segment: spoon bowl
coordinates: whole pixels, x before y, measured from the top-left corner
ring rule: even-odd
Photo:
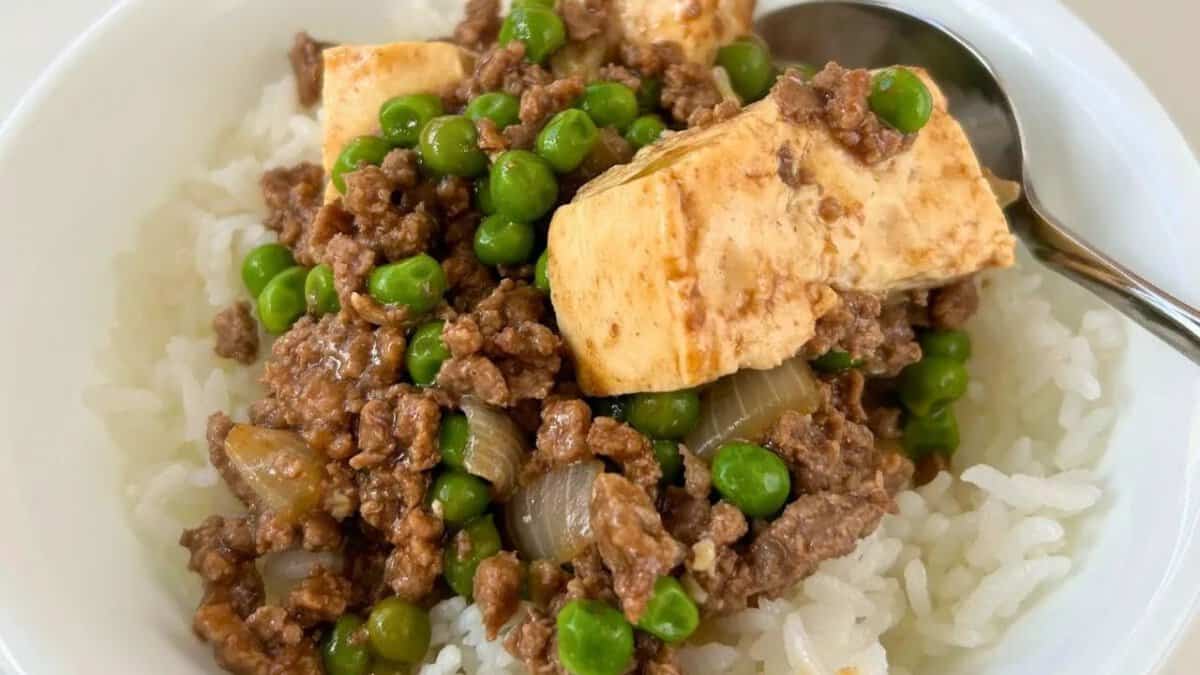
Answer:
[[[998,76],[985,57],[966,40],[937,23],[874,0],[820,0],[783,7],[760,17],[755,28],[780,61],[816,64],[834,61],[848,67],[875,68],[899,64],[923,67],[937,80],[948,100],[951,114],[962,124],[983,165],[1000,177],[1021,182],[1022,196],[1006,208],[1012,230],[1041,262],[1088,288],[1193,361],[1200,365],[1200,313],[1088,244],[1053,217],[1042,204],[1027,172],[1025,145],[1019,115]]]

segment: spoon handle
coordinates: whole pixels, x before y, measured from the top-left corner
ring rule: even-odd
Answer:
[[[1011,206],[1009,212],[1014,219],[1022,219],[1029,225],[1028,229],[1020,228],[1033,235],[1024,239],[1034,255],[1050,267],[1081,284],[1108,302],[1119,311],[1157,336],[1200,366],[1200,311],[1176,298],[1097,250],[1064,227],[1037,203],[1036,196],[1028,194]]]

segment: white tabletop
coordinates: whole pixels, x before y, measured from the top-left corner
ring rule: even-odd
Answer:
[[[1101,33],[1147,82],[1195,148],[1200,148],[1200,96],[1196,96],[1194,79],[1186,65],[1180,67],[1180,56],[1192,53],[1196,21],[1200,16],[1200,6],[1192,0],[1150,0],[1134,3],[1127,0],[1062,0]],[[115,0],[0,0],[0,116],[6,117],[21,96],[53,58],[113,4]],[[1200,671],[1200,623],[1198,621],[1162,675],[1192,675]]]

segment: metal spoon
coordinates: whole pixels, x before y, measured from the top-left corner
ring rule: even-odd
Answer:
[[[1012,230],[1038,259],[1053,269],[1083,285],[1200,365],[1200,312],[1152,284],[1087,243],[1052,216],[1041,203],[1025,168],[1024,141],[1019,118],[999,78],[987,60],[962,38],[934,22],[910,14],[874,0],[819,0],[778,9],[758,19],[757,29],[778,59],[819,64],[832,60],[848,67],[878,67],[901,64],[925,67],[944,89],[955,117],[962,123],[983,164],[999,177],[1021,181],[1024,195],[1006,209]]]

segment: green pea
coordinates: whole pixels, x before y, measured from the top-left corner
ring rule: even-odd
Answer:
[[[428,386],[434,383],[443,362],[451,355],[442,338],[444,322],[434,321],[423,325],[416,329],[408,343],[406,350],[406,365],[413,383],[423,386]]]
[[[556,4],[556,0],[513,0],[512,6],[513,8],[522,7],[541,7],[549,9],[554,9]]]
[[[586,87],[581,104],[582,108],[599,127],[611,126],[624,133],[638,116],[639,107],[636,96],[628,86],[615,82],[596,82]]]
[[[500,214],[495,214],[484,219],[476,231],[474,242],[474,250],[478,259],[486,265],[517,265],[528,261],[532,254],[535,245],[536,233],[531,225],[514,221]]]
[[[862,365],[861,360],[853,358],[849,353],[839,350],[831,350],[811,362],[812,367],[819,372],[828,373],[841,373],[858,367]]]
[[[470,543],[469,547],[458,545],[453,539],[443,552],[443,573],[452,590],[459,595],[469,600],[473,597],[473,580],[479,563],[501,551],[501,539],[491,514],[476,519],[466,524],[455,537],[466,537]],[[464,549],[469,550],[466,554],[460,553]]]
[[[563,606],[556,618],[559,661],[574,675],[620,675],[626,671],[632,662],[634,653],[634,639],[632,627],[621,612],[606,603],[597,600],[575,599]]]
[[[922,80],[911,71],[903,68],[890,68],[877,73],[872,80],[872,86],[869,102],[870,108],[885,122],[903,133],[915,133],[925,126],[931,116],[933,108],[932,95]]]
[[[577,109],[569,109],[556,114],[538,135],[535,144],[536,153],[544,159],[559,173],[567,173],[577,168],[592,151],[599,139],[599,132],[594,123],[587,113]]]
[[[608,397],[602,398],[590,399],[588,402],[594,416],[597,417],[609,417],[623,422],[627,420],[627,415],[629,404],[629,399],[622,397]]]
[[[432,310],[441,300],[447,285],[446,277],[439,263],[427,254],[420,254],[400,262],[376,268],[369,278],[368,286],[370,295],[379,302],[388,305],[405,305],[418,314]]]
[[[665,131],[666,127],[660,116],[653,114],[649,114],[636,119],[625,134],[625,138],[637,149],[657,142]]]
[[[415,664],[408,664],[389,661],[385,659],[374,659],[371,664],[370,668],[369,675],[412,675],[415,668]]]
[[[643,113],[655,112],[660,106],[663,84],[661,79],[657,78],[643,78],[636,94],[639,106],[639,111]]]
[[[487,174],[476,177],[473,188],[474,202],[477,209],[484,215],[491,215],[497,212],[491,193],[490,178]]]
[[[469,423],[466,416],[460,413],[443,416],[439,433],[439,448],[443,463],[452,468],[465,470],[465,457],[470,435]]]
[[[548,275],[548,248],[538,258],[535,268],[535,287],[545,293],[550,293],[550,281]]]
[[[942,331],[931,331],[923,334],[919,341],[924,357],[944,357],[963,363],[970,359],[972,351],[970,338],[965,332],[958,330],[946,330]]]
[[[638,627],[668,643],[675,643],[687,639],[698,627],[700,620],[698,607],[676,578],[661,575],[655,582],[652,594],[638,623]]]
[[[412,94],[390,99],[381,106],[379,117],[381,131],[384,138],[392,144],[408,148],[414,148],[420,140],[421,132],[430,121],[444,114],[443,104],[440,97],[430,94]]]
[[[766,46],[754,38],[743,38],[723,47],[718,51],[717,62],[729,75],[731,85],[740,98],[747,103],[759,100],[769,92],[775,81],[776,77],[774,66]]]
[[[267,285],[259,295],[257,301],[259,318],[263,326],[268,332],[278,335],[285,333],[300,318],[307,312],[307,306],[304,289],[307,272],[305,268],[296,266],[276,275]]]
[[[428,613],[420,607],[395,597],[391,597],[381,601],[374,606],[367,620],[367,632],[370,645],[375,654],[391,661],[406,663],[418,663],[424,658],[431,641],[431,623]]]
[[[466,116],[474,122],[484,118],[490,119],[501,129],[520,123],[519,114],[520,102],[518,97],[505,92],[490,92],[478,96],[469,103],[465,111]]]
[[[700,410],[700,400],[695,390],[682,390],[677,392],[635,394],[628,402],[627,415],[629,423],[640,432],[652,438],[673,440],[682,438],[692,431],[699,422]]]
[[[962,397],[967,388],[968,374],[962,363],[948,358],[933,356],[924,358],[919,362],[904,368],[899,377],[898,388],[900,400],[910,412],[918,416],[927,416],[937,409]]]
[[[321,264],[311,269],[307,275],[304,287],[308,311],[313,314],[319,316],[340,311],[340,302],[335,288],[333,273],[329,265]]]
[[[345,194],[346,190],[344,174],[356,171],[365,165],[380,165],[393,147],[388,141],[376,136],[361,136],[350,141],[344,148],[331,169],[330,173],[331,181],[338,192]]]
[[[242,281],[253,297],[257,297],[272,279],[280,273],[296,265],[293,255],[289,249],[281,244],[275,243],[270,243],[258,247],[249,252],[243,262],[241,273]]]
[[[665,484],[676,484],[683,475],[683,461],[676,441],[660,440],[653,442],[653,453],[662,470],[662,479]]]
[[[514,40],[524,42],[526,59],[534,63],[543,64],[549,56],[566,44],[567,39],[565,26],[562,20],[552,9],[528,3],[522,6],[514,7],[503,23],[499,35],[499,45],[505,45]]]
[[[484,172],[487,168],[487,155],[478,147],[478,132],[473,122],[463,116],[449,115],[435,118],[426,125],[420,135],[419,147],[422,159],[427,168],[436,174],[468,177],[474,177]]]
[[[434,482],[430,491],[431,503],[440,503],[441,514],[444,520],[451,525],[461,525],[481,515],[486,511],[491,499],[490,487],[486,481],[462,471],[453,470],[442,473]]]
[[[371,658],[366,644],[355,643],[352,636],[362,627],[363,621],[355,615],[347,614],[338,618],[322,643],[321,652],[326,675],[366,675]]]
[[[499,155],[491,168],[490,179],[491,194],[496,211],[515,221],[529,223],[535,222],[552,210],[558,198],[558,184],[552,167],[543,159],[528,151],[516,150],[505,152]]]
[[[763,447],[748,443],[727,443],[719,448],[711,463],[713,483],[722,497],[751,517],[764,518],[774,515],[781,509],[789,497],[791,484],[787,466],[778,456]]]
[[[910,458],[918,459],[932,452],[950,456],[956,451],[960,443],[959,429],[956,417],[951,406],[945,406],[923,417],[910,415],[905,423],[902,440],[903,448]]]

